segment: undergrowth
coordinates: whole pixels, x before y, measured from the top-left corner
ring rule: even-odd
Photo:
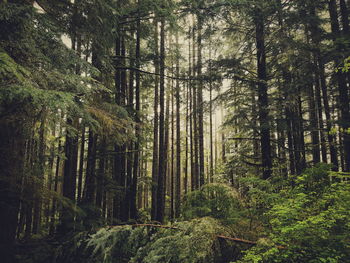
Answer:
[[[247,248],[247,245],[240,245],[235,242],[219,239],[218,235],[229,236],[233,234],[217,220],[209,217],[196,219],[175,223],[170,228],[136,225],[118,226],[102,228],[95,233],[89,236],[79,244],[75,251],[68,253],[67,249],[72,248],[72,244],[66,244],[65,259],[58,257],[57,262],[72,262],[101,263],[156,263],[173,262],[192,263],[229,262],[229,259],[236,258],[240,258],[242,250]],[[68,258],[66,254],[70,254]]]
[[[60,241],[56,239],[50,250],[52,260],[48,260],[48,253],[43,256],[43,262],[64,263],[181,263],[225,263],[229,262],[246,263],[344,263],[350,262],[350,185],[346,174],[330,172],[328,165],[319,165],[305,171],[303,175],[286,178],[275,177],[273,182],[269,180],[262,180],[253,176],[240,178],[240,189],[234,189],[228,186],[219,184],[206,185],[200,190],[191,192],[183,201],[181,221],[166,225],[139,224],[104,227],[93,233],[83,232],[73,234]],[[237,237],[256,241],[254,245],[218,237],[221,235],[227,237]],[[21,261],[27,263],[41,263],[39,257],[35,257],[38,261]]]

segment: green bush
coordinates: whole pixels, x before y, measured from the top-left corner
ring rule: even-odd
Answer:
[[[223,260],[229,256],[231,258],[238,258],[242,249],[239,244],[231,241],[220,240],[217,235],[231,236],[232,235],[227,228],[223,227],[220,222],[212,218],[207,217],[188,221],[179,222],[171,226],[167,227],[162,226],[158,227],[153,226],[133,225],[119,226],[102,228],[88,237],[84,237],[79,242],[67,244],[70,247],[75,246],[75,251],[68,256],[67,254],[63,255],[64,261],[60,258],[55,262],[75,263],[79,262],[90,263],[135,263],[139,262],[146,263],[162,263],[166,262],[181,263],[206,263],[227,262],[230,260]]]
[[[304,174],[295,179],[295,186],[280,191],[271,208],[266,214],[270,227],[269,242],[261,242],[255,247],[247,251],[246,256],[239,262],[308,262],[313,263],[320,262],[350,262],[350,185],[347,181],[339,182],[333,182],[338,180],[331,180],[331,175],[326,165],[319,165],[314,168],[306,170]],[[277,245],[282,246],[278,249]]]
[[[200,190],[191,192],[185,197],[184,203],[182,207],[182,214],[184,219],[187,220],[195,218],[206,217],[210,217],[218,219],[222,222],[226,224],[234,223],[240,216],[242,209],[238,194],[234,189],[226,185],[222,184],[208,184],[203,186]]]

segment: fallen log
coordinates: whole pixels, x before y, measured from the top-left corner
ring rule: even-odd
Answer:
[[[172,226],[168,226],[159,224],[150,224],[144,223],[146,224],[136,224],[124,225],[122,226],[140,227],[151,227],[167,229],[172,229],[177,230],[184,231],[186,230],[176,227]],[[216,235],[217,238],[223,239],[240,243],[248,244],[253,245],[257,245],[258,243],[254,241],[247,240],[233,237],[230,237],[222,235]],[[275,246],[279,249],[286,249],[286,247],[282,246]],[[120,226],[119,224],[118,226]]]

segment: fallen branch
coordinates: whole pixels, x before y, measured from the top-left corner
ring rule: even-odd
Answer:
[[[121,226],[141,227],[151,227],[167,229],[172,229],[177,230],[184,231],[186,230],[176,227],[172,226],[168,226],[159,224],[131,224],[129,225],[118,225],[118,227]],[[253,245],[257,245],[258,243],[254,241],[247,240],[238,238],[229,237],[222,235],[216,235],[217,238],[241,243]],[[281,249],[286,249],[286,247],[282,246],[276,246],[276,248]]]
[[[243,239],[229,237],[221,235],[217,235],[217,238],[219,238],[228,240],[238,242],[248,244],[255,245],[258,243],[256,242]]]
[[[257,242],[251,241],[243,239],[229,237],[221,235],[217,235],[217,237],[223,239],[232,241],[237,242],[243,243],[247,244],[256,245],[259,243]],[[286,249],[286,247],[284,246],[280,246],[279,245],[275,246],[276,248],[281,249]]]
[[[130,225],[128,226],[135,227],[144,227],[142,226],[150,227],[154,227],[168,229],[172,229],[184,231],[184,230],[177,227],[169,226],[162,225],[150,224],[132,224],[134,225]]]

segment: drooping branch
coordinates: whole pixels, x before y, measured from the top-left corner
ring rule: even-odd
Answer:
[[[145,74],[157,76],[160,76],[160,74],[158,73],[147,71],[138,68],[132,67],[116,67],[116,69],[125,70],[130,70],[139,72]],[[258,84],[259,82],[258,80],[246,79],[242,77],[236,76],[232,76],[228,77],[220,77],[221,80],[225,79],[230,80],[232,79],[240,81],[254,84]],[[164,75],[164,77],[169,79],[185,81],[189,81],[200,80],[200,78],[196,77],[179,77],[167,75]]]
[[[139,224],[123,225],[113,226],[116,227],[124,226],[139,227],[150,227],[166,229],[170,229],[182,231],[187,231],[184,229],[182,229],[178,227],[173,226],[169,226],[158,224],[151,224],[145,223],[147,224]],[[252,245],[256,245],[259,244],[255,241],[252,241],[244,239],[232,237],[230,237],[222,235],[216,235],[215,237],[219,239],[222,239],[236,242],[241,243]],[[276,246],[276,248],[281,249],[286,249],[286,247],[282,246]]]

